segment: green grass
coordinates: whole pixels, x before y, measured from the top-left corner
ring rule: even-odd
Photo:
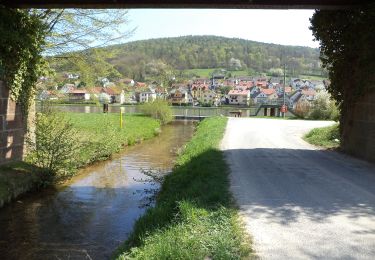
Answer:
[[[327,79],[327,77],[318,76],[314,75],[300,75],[299,78],[302,79],[315,80],[320,81],[324,81],[322,80]]]
[[[13,162],[0,166],[0,208],[4,202],[7,202],[16,197],[20,194],[25,192],[35,187],[39,184],[40,180],[40,169],[30,164],[22,162]]]
[[[155,207],[148,209],[144,216],[137,221],[133,232],[125,243],[115,253],[116,259],[206,259],[239,259],[249,257],[251,253],[249,240],[246,236],[239,221],[236,209],[229,191],[228,168],[224,160],[223,154],[218,148],[221,139],[228,119],[221,117],[207,118],[199,124],[196,134],[186,146],[182,154],[178,157],[176,166],[171,174],[166,177],[156,201]]]
[[[112,154],[118,152],[123,146],[132,145],[145,139],[149,139],[157,135],[160,130],[160,123],[156,120],[149,117],[137,115],[128,115],[124,117],[124,127],[120,129],[120,118],[118,113],[110,113],[106,114],[102,113],[66,113],[68,119],[73,123],[74,127],[78,132],[78,142],[82,143],[82,147],[79,152],[79,157],[77,162],[80,167],[95,161],[108,159]]]
[[[339,128],[339,124],[334,124],[336,125],[320,128],[315,128],[305,135],[303,139],[311,144],[327,148],[337,148],[340,146],[340,142],[336,140],[340,140]]]

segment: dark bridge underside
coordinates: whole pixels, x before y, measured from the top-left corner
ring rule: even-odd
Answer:
[[[213,9],[217,8],[262,9],[349,9],[364,4],[372,2],[371,0],[362,1],[356,0],[83,0],[79,1],[71,0],[3,0],[0,5],[5,5],[6,7],[25,8],[209,8]]]

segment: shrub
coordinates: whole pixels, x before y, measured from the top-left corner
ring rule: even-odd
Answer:
[[[320,91],[317,95],[315,100],[313,101],[312,105],[312,109],[309,115],[309,118],[317,120],[317,119],[328,120],[333,120],[338,121],[339,117],[339,111],[335,103],[336,102],[331,99],[330,94],[325,91]]]
[[[295,114],[296,114],[300,117],[304,118],[308,117],[308,116],[310,112],[310,103],[307,101],[301,101],[297,103],[295,108],[294,110]]]
[[[69,176],[72,174],[75,167],[75,158],[80,147],[77,141],[77,133],[70,121],[67,120],[63,114],[51,111],[47,111],[46,113],[38,113],[36,119],[35,140],[28,140],[31,150],[27,160],[32,163],[44,169],[44,181],[48,182],[57,181]]]
[[[168,102],[164,100],[158,99],[155,100],[155,101],[142,104],[140,107],[141,110],[144,114],[152,117],[159,120],[162,124],[166,124],[172,121],[173,119],[173,115],[172,110],[169,106]]]

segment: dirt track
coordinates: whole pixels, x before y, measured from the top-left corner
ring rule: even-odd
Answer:
[[[238,118],[230,118],[221,147],[224,151],[231,170],[231,189],[239,206],[247,228],[254,241],[254,248],[261,259],[375,259],[375,165],[358,160],[346,155],[330,151],[322,151],[300,139],[304,133],[313,128],[332,124],[331,122]]]

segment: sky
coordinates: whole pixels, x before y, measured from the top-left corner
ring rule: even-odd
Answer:
[[[289,45],[306,46],[316,48],[320,45],[317,41],[313,41],[312,32],[308,29],[310,25],[309,19],[313,14],[314,10],[246,10],[240,9],[234,10],[212,9],[133,9],[129,11],[130,27],[137,27],[135,33],[126,41],[133,41],[154,38],[173,37],[189,35],[215,35],[219,36],[239,38],[262,42]]]

